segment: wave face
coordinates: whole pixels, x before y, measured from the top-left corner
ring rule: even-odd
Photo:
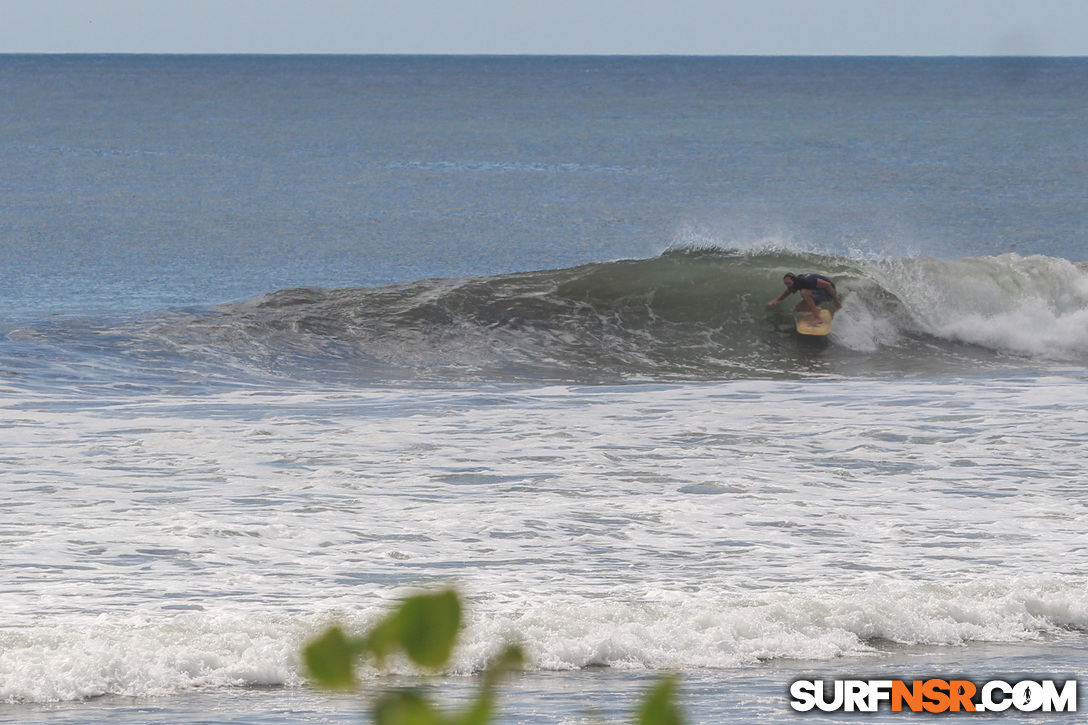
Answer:
[[[275,373],[306,377],[550,380],[596,383],[680,379],[702,380],[820,375],[943,374],[1045,361],[1081,364],[1088,360],[1088,269],[1060,258],[1014,255],[957,259],[852,259],[778,250],[747,252],[686,248],[670,250],[656,258],[599,263],[564,269],[457,280],[431,280],[367,289],[293,289],[276,292],[246,303],[220,307],[206,315],[174,317],[154,325],[155,338],[185,352]],[[782,290],[780,279],[786,271],[818,271],[835,278],[844,304],[829,338],[804,338],[794,331],[793,296],[774,308],[766,304]]]

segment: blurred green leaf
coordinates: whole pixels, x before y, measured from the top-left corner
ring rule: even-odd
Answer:
[[[365,638],[348,638],[339,627],[332,627],[304,648],[304,663],[309,674],[319,685],[329,688],[349,688],[355,685],[354,662],[359,655],[367,654],[376,658],[380,667],[385,658],[401,650],[419,667],[436,670],[448,665],[462,624],[461,598],[452,589],[439,592],[409,597],[377,623]],[[377,725],[488,725],[495,717],[495,690],[502,676],[524,666],[525,656],[520,646],[509,645],[496,655],[482,674],[479,693],[468,708],[455,714],[447,714],[416,688],[385,692],[374,703],[374,720]],[[680,722],[672,703],[670,690],[664,694],[664,712],[672,713],[672,719],[653,719],[662,706],[653,698],[646,704],[640,723],[675,725]]]
[[[379,666],[383,665],[386,658],[397,649],[400,638],[399,632],[400,624],[396,611],[387,615],[367,634],[363,649],[377,660]]]
[[[472,706],[453,721],[457,725],[485,725],[491,722],[494,716],[495,702],[494,690],[500,678],[507,673],[521,669],[525,659],[522,649],[516,645],[508,645],[491,662],[483,674],[483,679],[480,692]]]
[[[404,601],[394,617],[397,622],[396,631],[398,642],[415,664],[425,668],[438,669],[446,665],[452,654],[461,625],[461,605],[458,595],[451,589],[434,594],[423,594],[411,597]]]
[[[486,725],[491,722],[494,712],[494,696],[491,691],[485,690],[480,693],[474,702],[471,708],[458,716],[451,718],[451,725]]]
[[[420,693],[414,690],[402,690],[387,693],[381,696],[374,705],[374,720],[377,725],[446,725],[450,721],[440,712]]]
[[[497,657],[493,659],[484,673],[484,689],[492,689],[501,677],[508,673],[522,669],[525,662],[525,656],[523,650],[518,645],[507,645]]]
[[[679,708],[675,701],[675,694],[677,683],[675,677],[670,676],[661,680],[649,693],[638,713],[637,725],[680,725],[683,721]]]
[[[330,627],[321,637],[309,643],[304,649],[303,657],[308,675],[321,686],[334,689],[346,689],[355,686],[354,668],[353,663],[359,647],[346,637],[340,627]]]

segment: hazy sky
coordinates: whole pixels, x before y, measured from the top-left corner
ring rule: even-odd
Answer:
[[[978,55],[1007,54],[1088,55],[1088,0],[0,0],[0,52],[282,53],[623,54]]]

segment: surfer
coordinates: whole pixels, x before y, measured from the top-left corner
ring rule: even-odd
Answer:
[[[832,300],[836,310],[841,309],[842,305],[837,295],[835,284],[827,277],[817,274],[807,274],[797,275],[793,273],[787,273],[783,278],[783,282],[786,286],[786,290],[776,298],[768,302],[768,306],[772,306],[780,302],[793,293],[800,292],[802,299],[794,308],[800,312],[809,312],[819,320],[819,304]]]

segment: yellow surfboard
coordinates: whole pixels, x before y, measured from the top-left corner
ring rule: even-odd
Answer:
[[[811,312],[798,312],[796,315],[796,328],[799,333],[806,335],[811,335],[824,336],[830,333],[832,325],[833,316],[830,310],[821,308],[818,320]]]

